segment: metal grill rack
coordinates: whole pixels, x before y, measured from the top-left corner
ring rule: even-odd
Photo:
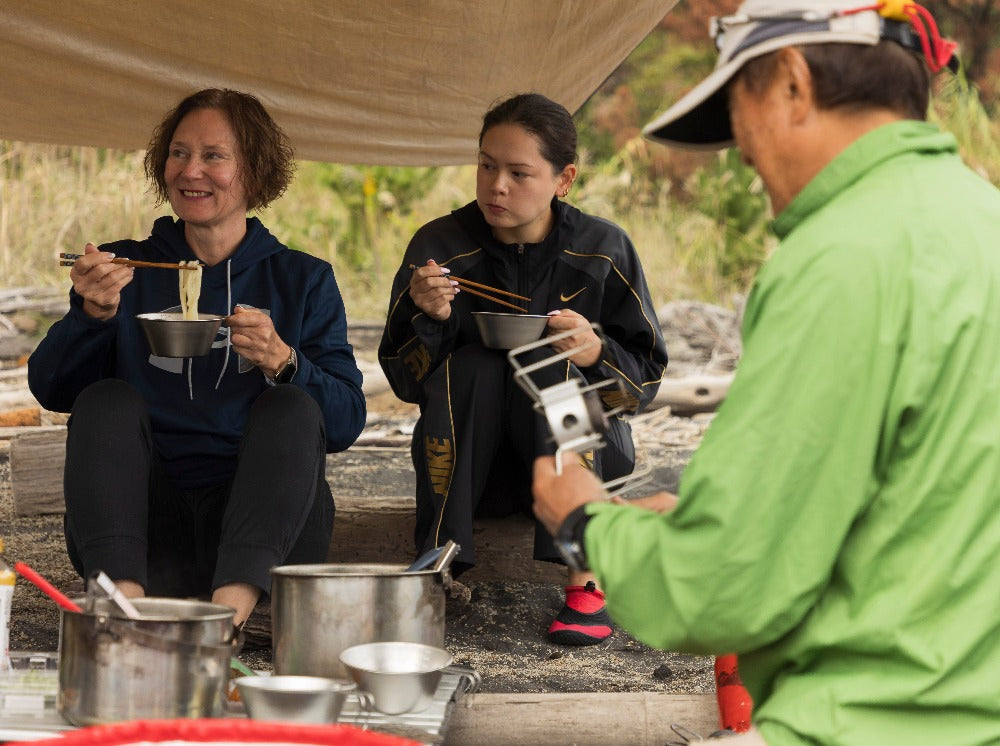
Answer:
[[[58,658],[56,653],[21,653],[11,652],[12,671],[0,673],[0,742],[33,741],[76,728],[64,720],[55,708],[58,689]],[[455,665],[445,668],[430,706],[425,711],[395,715],[372,712],[369,716],[362,710],[357,697],[348,697],[337,722],[408,738],[427,744],[443,744],[452,707],[463,695],[477,691],[480,683],[480,675],[469,667]],[[247,717],[241,703],[227,703],[226,717],[239,718]],[[268,676],[270,672],[257,672]]]

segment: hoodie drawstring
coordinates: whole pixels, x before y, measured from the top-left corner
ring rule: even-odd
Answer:
[[[217,390],[226,371],[230,354],[231,345],[230,336],[230,331],[227,327],[225,335],[226,347],[224,360],[214,388]],[[193,358],[186,358],[187,366],[187,378],[190,400],[194,400],[193,389]],[[227,285],[227,314],[232,305],[231,286],[231,260],[227,260],[226,265],[227,273],[226,277]]]
[[[225,334],[226,346],[226,350],[223,364],[215,386],[216,391],[217,390],[225,373],[230,354],[231,342],[231,334]],[[226,314],[229,314],[232,307],[231,288],[231,259],[226,261],[227,276],[226,274],[227,286],[227,297]]]

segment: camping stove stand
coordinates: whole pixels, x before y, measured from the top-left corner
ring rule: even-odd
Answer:
[[[625,411],[621,406],[605,410],[599,393],[602,389],[615,393],[625,393],[621,380],[610,378],[591,384],[581,374],[545,388],[540,388],[530,375],[542,369],[562,362],[582,351],[603,343],[603,332],[598,324],[592,322],[591,327],[597,333],[598,342],[590,341],[531,363],[523,364],[519,357],[531,351],[545,347],[574,335],[575,330],[567,330],[512,349],[508,353],[508,360],[514,369],[514,380],[534,402],[533,407],[544,416],[557,446],[555,457],[556,473],[561,474],[564,453],[580,453],[605,446],[603,436],[608,431],[609,419]],[[631,489],[649,480],[653,469],[647,465],[625,476],[602,483],[602,487],[610,494]]]

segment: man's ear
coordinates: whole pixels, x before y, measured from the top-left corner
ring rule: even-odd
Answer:
[[[787,47],[778,51],[778,74],[783,93],[789,106],[793,123],[797,124],[802,122],[815,107],[815,96],[814,83],[808,63],[800,50],[794,47]]]

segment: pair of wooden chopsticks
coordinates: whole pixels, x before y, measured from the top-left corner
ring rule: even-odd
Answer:
[[[197,268],[196,266],[173,263],[150,262],[116,257],[110,263],[133,267],[149,267],[171,269],[177,269],[192,270]],[[72,266],[77,259],[84,255],[79,254],[65,253],[59,253],[60,266]]]
[[[469,280],[450,274],[442,274],[445,276],[457,282],[463,291],[481,298],[491,301],[518,311],[522,313],[526,313],[526,309],[479,291],[483,290],[530,302],[530,298],[497,288]],[[412,264],[408,265],[411,270],[418,269],[417,265]]]

